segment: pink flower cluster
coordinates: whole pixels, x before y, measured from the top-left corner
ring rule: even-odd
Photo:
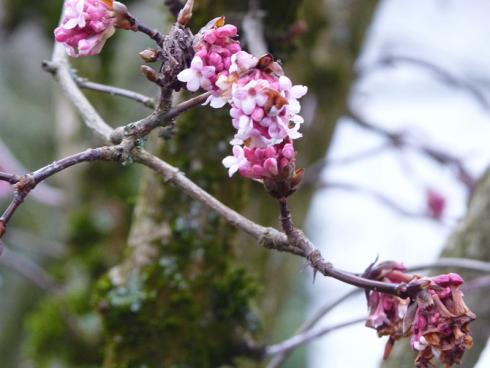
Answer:
[[[406,274],[403,266],[394,262],[385,262],[369,271],[366,277],[386,282],[412,284],[416,283],[421,289],[414,300],[404,299],[395,296],[383,294],[376,291],[370,291],[368,295],[369,316],[366,325],[377,330],[379,336],[389,336],[384,358],[388,357],[395,341],[402,337],[411,335],[410,344],[413,349],[419,353],[416,359],[416,367],[425,368],[432,366],[432,359],[436,358],[447,367],[460,363],[464,352],[472,346],[472,339],[469,333],[468,324],[475,319],[475,315],[470,311],[464,302],[460,287],[463,283],[463,279],[458,274],[452,273],[429,278],[420,278],[419,276]]]
[[[431,278],[426,292],[417,299],[417,308],[412,328],[411,346],[418,354],[416,361],[417,367],[424,368],[431,366],[431,360],[435,357],[447,367],[460,363],[465,350],[471,348],[473,341],[468,328],[469,323],[475,319],[475,315],[469,310],[464,301],[460,287],[464,281],[458,274],[451,273]]]
[[[225,158],[223,162],[231,177],[236,171],[245,177],[258,180],[264,180],[279,177],[284,181],[294,174],[295,153],[292,141],[300,137],[299,129],[304,120],[299,114],[301,107],[298,99],[306,94],[307,88],[299,85],[293,86],[291,80],[285,76],[281,67],[268,55],[258,58],[242,50],[239,43],[234,38],[237,34],[237,28],[232,25],[223,25],[223,18],[215,19],[199,33],[194,42],[195,54],[189,68],[179,73],[178,79],[186,84],[188,90],[195,91],[201,88],[212,93],[207,103],[216,108],[229,104],[233,127],[237,130],[231,142],[233,146],[233,155]]]
[[[54,32],[56,41],[64,44],[68,55],[74,57],[94,55],[100,53],[107,39],[113,35],[116,27],[131,29],[125,18],[127,14],[127,8],[122,4],[116,1],[108,0],[68,0],[65,4],[64,16],[60,26],[56,28]]]

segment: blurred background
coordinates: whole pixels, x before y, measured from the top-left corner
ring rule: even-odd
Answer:
[[[295,83],[309,86],[309,93],[303,100],[304,138],[297,148],[300,165],[306,168],[304,187],[292,199],[293,216],[330,261],[342,268],[361,273],[375,258],[401,260],[408,266],[424,265],[443,255],[490,260],[484,205],[480,205],[482,224],[471,224],[471,246],[465,244],[465,218],[470,198],[477,204],[490,197],[484,174],[490,160],[489,33],[490,2],[483,0],[393,0],[373,1],[359,0],[223,1],[197,0],[192,28],[195,33],[210,19],[225,13],[228,21],[241,26],[245,17],[258,17],[264,24],[268,49],[283,61],[285,70]],[[70,169],[37,188],[15,216],[4,239],[6,246],[0,260],[0,367],[169,367],[266,366],[247,357],[242,345],[253,338],[258,344],[270,344],[289,338],[304,321],[351,289],[337,281],[317,277],[314,283],[303,262],[291,256],[261,250],[216,217],[134,165],[95,164]],[[0,170],[21,173],[35,169],[57,158],[99,144],[83,126],[68,102],[61,96],[52,76],[42,71],[40,62],[51,57],[52,33],[58,21],[62,0],[0,1]],[[228,117],[205,107],[182,116],[176,136],[169,141],[156,137],[147,144],[227,204],[264,225],[278,226],[276,205],[264,195],[260,185],[235,177],[230,184],[220,162],[229,148],[218,143],[232,134]],[[385,341],[361,323],[335,331],[294,352],[285,362],[284,367],[380,367]],[[138,52],[152,45],[143,35],[117,31],[100,56],[73,61],[74,72],[91,80],[127,88],[155,97],[157,90],[140,75]],[[475,346],[462,366],[482,368],[490,365],[490,347],[485,349],[490,331],[490,302],[483,289],[468,294],[468,306],[477,312]],[[150,110],[134,102],[88,91],[87,96],[113,127],[147,116]],[[172,21],[172,0],[125,1],[133,14],[151,26],[167,30]],[[320,329],[367,316],[364,297],[357,294],[332,311],[314,327]],[[154,248],[156,255],[141,269],[130,268],[124,285],[113,285],[109,271],[132,264],[135,251],[142,243]],[[413,354],[398,348],[387,367],[410,367]],[[5,208],[12,192],[0,183],[0,202]],[[469,279],[482,275],[467,273]]]

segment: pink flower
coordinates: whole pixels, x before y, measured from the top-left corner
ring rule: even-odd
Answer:
[[[113,35],[115,31],[115,27],[130,28],[125,19],[127,14],[127,9],[123,4],[109,0],[68,0],[65,4],[65,11],[62,23],[54,32],[56,41],[64,44],[68,55],[74,57],[94,55],[100,53],[107,39]]]
[[[231,88],[236,79],[235,77],[230,75],[229,69],[231,65],[232,56],[241,51],[240,43],[233,38],[237,36],[238,30],[234,25],[224,25],[224,18],[218,18],[213,20],[198,33],[195,37],[193,47],[195,52],[190,68],[186,69],[179,74],[178,79],[187,83],[187,89],[191,91],[195,91],[200,88],[211,92],[211,95],[204,104],[210,104],[211,107],[216,108],[223,107],[229,100],[231,93]],[[199,67],[196,71],[196,62],[199,63]]]
[[[186,83],[187,90],[194,92],[200,88],[207,89],[211,87],[211,83],[210,79],[215,73],[215,68],[212,66],[205,66],[202,60],[199,56],[195,56],[192,60],[190,68],[184,70],[180,72],[177,76],[178,80]]]
[[[303,86],[293,86],[291,80],[285,76],[281,66],[269,55],[258,58],[242,50],[238,41],[234,39],[237,35],[237,28],[232,25],[224,25],[224,18],[217,18],[208,23],[195,37],[193,46],[195,53],[190,67],[179,73],[178,79],[186,84],[188,90],[195,91],[200,88],[212,92],[206,103],[218,109],[227,103],[231,106],[230,113],[236,133],[230,142],[233,146],[233,155],[225,158],[222,163],[228,170],[230,176],[237,172],[241,175],[256,180],[262,180],[270,193],[278,197],[287,196],[295,190],[301,179],[302,170],[295,170],[295,154],[292,141],[302,136],[299,129],[304,120],[299,114],[301,107],[298,100],[306,93],[307,88]]]
[[[475,319],[475,315],[468,308],[464,302],[460,287],[463,283],[463,279],[457,274],[452,273],[445,275],[441,275],[427,280],[428,287],[419,293],[416,302],[416,309],[414,321],[412,325],[412,335],[410,343],[413,349],[418,352],[416,363],[417,367],[424,368],[431,366],[431,361],[435,357],[447,367],[460,363],[464,352],[471,347],[473,342],[469,332],[468,324]]]

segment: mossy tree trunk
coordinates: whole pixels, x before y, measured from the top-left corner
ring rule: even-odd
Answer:
[[[99,296],[109,340],[104,367],[160,366],[183,365],[209,367],[232,364],[243,354],[242,347],[250,335],[257,334],[258,319],[248,306],[257,299],[264,333],[271,327],[292,279],[298,275],[299,263],[292,257],[279,256],[247,244],[251,240],[240,237],[240,251],[232,245],[236,243],[235,231],[218,217],[150,173],[146,173],[142,183],[138,203],[135,210],[126,260],[100,283]],[[347,7],[310,1],[289,2],[269,1],[260,5],[266,10],[265,22],[270,50],[285,59],[293,57],[292,62],[285,65],[293,79],[309,86],[320,106],[305,132],[305,142],[298,147],[304,166],[322,157],[328,144],[328,138],[337,119],[344,111],[352,76],[352,67],[359,51],[360,41],[373,12],[375,1],[355,1]],[[184,172],[201,186],[235,209],[241,210],[246,206],[260,223],[277,225],[278,214],[275,202],[263,194],[263,189],[240,178],[228,179],[220,161],[229,151],[228,141],[233,132],[227,115],[212,111],[198,110],[179,118],[177,135],[168,141],[153,142],[153,149]],[[204,1],[197,3],[194,24],[198,27],[214,17],[225,14],[230,22],[239,24],[249,2]],[[295,48],[291,42],[274,41],[286,34],[299,15],[310,23],[311,30]],[[296,220],[301,223],[308,206],[311,189],[295,195]],[[347,27],[350,37],[340,39],[332,36],[334,19],[336,27]],[[262,297],[257,298],[257,281],[263,284]],[[256,276],[255,282],[244,269],[245,265]],[[329,104],[321,103],[328,98]]]

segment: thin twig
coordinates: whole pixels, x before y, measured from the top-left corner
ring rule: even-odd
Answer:
[[[135,28],[136,26],[137,31],[138,31],[145,34],[153,40],[159,45],[161,45],[163,41],[164,37],[157,29],[152,29],[136,21]]]
[[[373,67],[368,67],[367,71],[375,70],[379,67],[390,66],[400,63],[410,64],[424,69],[432,73],[445,83],[464,90],[470,93],[475,99],[484,109],[489,110],[490,108],[490,102],[482,91],[476,86],[459,76],[453,74],[442,66],[418,56],[416,57],[408,55],[393,54],[391,55],[384,55],[375,63]],[[360,74],[364,74],[367,70],[360,70]]]
[[[321,182],[317,185],[317,189],[335,189],[355,192],[367,195],[372,197],[379,202],[389,208],[395,211],[401,215],[406,217],[430,219],[438,223],[443,223],[440,218],[433,217],[427,212],[418,212],[407,209],[398,204],[398,203],[382,193],[369,188],[345,182],[334,181]]]
[[[1,239],[0,244],[3,248],[3,252],[0,257],[0,265],[8,267],[22,275],[40,288],[51,293],[57,292],[60,288],[54,279],[43,269],[38,265],[26,257],[9,249]]]
[[[333,331],[354,325],[365,321],[367,317],[361,317],[363,318],[358,318],[348,321],[331,326],[326,327],[316,330],[309,330],[299,334],[293,336],[282,342],[277,344],[271,345],[265,348],[264,356],[272,356],[283,353],[288,352],[301,346],[313,340],[323,336]]]
[[[73,71],[73,78],[79,87],[83,89],[91,90],[108,94],[114,96],[118,96],[133,100],[144,105],[149,108],[154,109],[156,105],[155,99],[150,97],[131,90],[126,89],[118,87],[107,85],[102,84],[90,81],[77,75]]]
[[[14,244],[18,247],[30,252],[54,259],[58,259],[66,253],[63,244],[60,243],[54,240],[49,240],[44,238],[40,238],[38,234],[34,234],[17,228],[10,228],[7,237],[6,235],[7,242]]]
[[[407,271],[414,272],[427,269],[442,268],[458,268],[472,271],[490,273],[490,263],[477,260],[473,259],[459,258],[439,258],[437,260],[423,264],[414,265],[410,267],[407,267]]]
[[[442,150],[423,143],[414,143],[408,138],[404,132],[390,132],[368,121],[351,110],[347,116],[356,124],[361,127],[385,137],[395,148],[407,147],[416,150],[441,165],[448,167],[454,171],[459,181],[465,185],[469,192],[473,190],[476,184],[476,180],[460,159]]]
[[[18,160],[13,154],[4,142],[0,138],[0,148],[1,166],[2,170],[10,171],[3,173],[4,179],[11,184],[15,184],[21,176],[17,175],[28,171]],[[64,192],[45,183],[41,183],[32,194],[32,197],[39,202],[51,206],[59,206],[65,203],[67,199]]]
[[[121,147],[116,146],[112,147],[106,146],[87,150],[61,159],[43,167],[29,174],[27,174],[19,178],[15,185],[16,190],[13,199],[7,208],[0,217],[0,238],[4,235],[6,227],[14,213],[33,189],[41,182],[53,175],[70,167],[83,162],[98,161],[120,161],[122,156]]]
[[[86,125],[98,136],[106,143],[110,143],[110,136],[113,129],[103,120],[95,109],[83,94],[78,87],[72,76],[71,69],[69,66],[64,48],[61,43],[56,43],[54,49],[50,66],[50,71],[60,86],[66,96],[74,105],[80,114]]]
[[[205,102],[210,95],[210,92],[207,92],[182,102],[171,108],[165,112],[158,109],[148,116],[140,120],[115,129],[111,137],[112,142],[117,143],[121,142],[124,137],[130,137],[136,139],[144,137],[156,128],[163,127],[174,120],[179,115],[190,109],[198,106]]]
[[[361,289],[353,289],[339,298],[332,302],[327,304],[319,309],[313,316],[302,324],[295,333],[295,335],[301,334],[309,330],[313,327],[327,314],[345,301],[358,294],[360,295]],[[277,354],[272,360],[268,363],[266,368],[279,368],[285,362],[289,355],[292,350],[288,350]]]
[[[17,175],[4,172],[0,172],[0,181],[4,181],[10,183],[10,184],[14,184],[18,182],[19,178]]]

